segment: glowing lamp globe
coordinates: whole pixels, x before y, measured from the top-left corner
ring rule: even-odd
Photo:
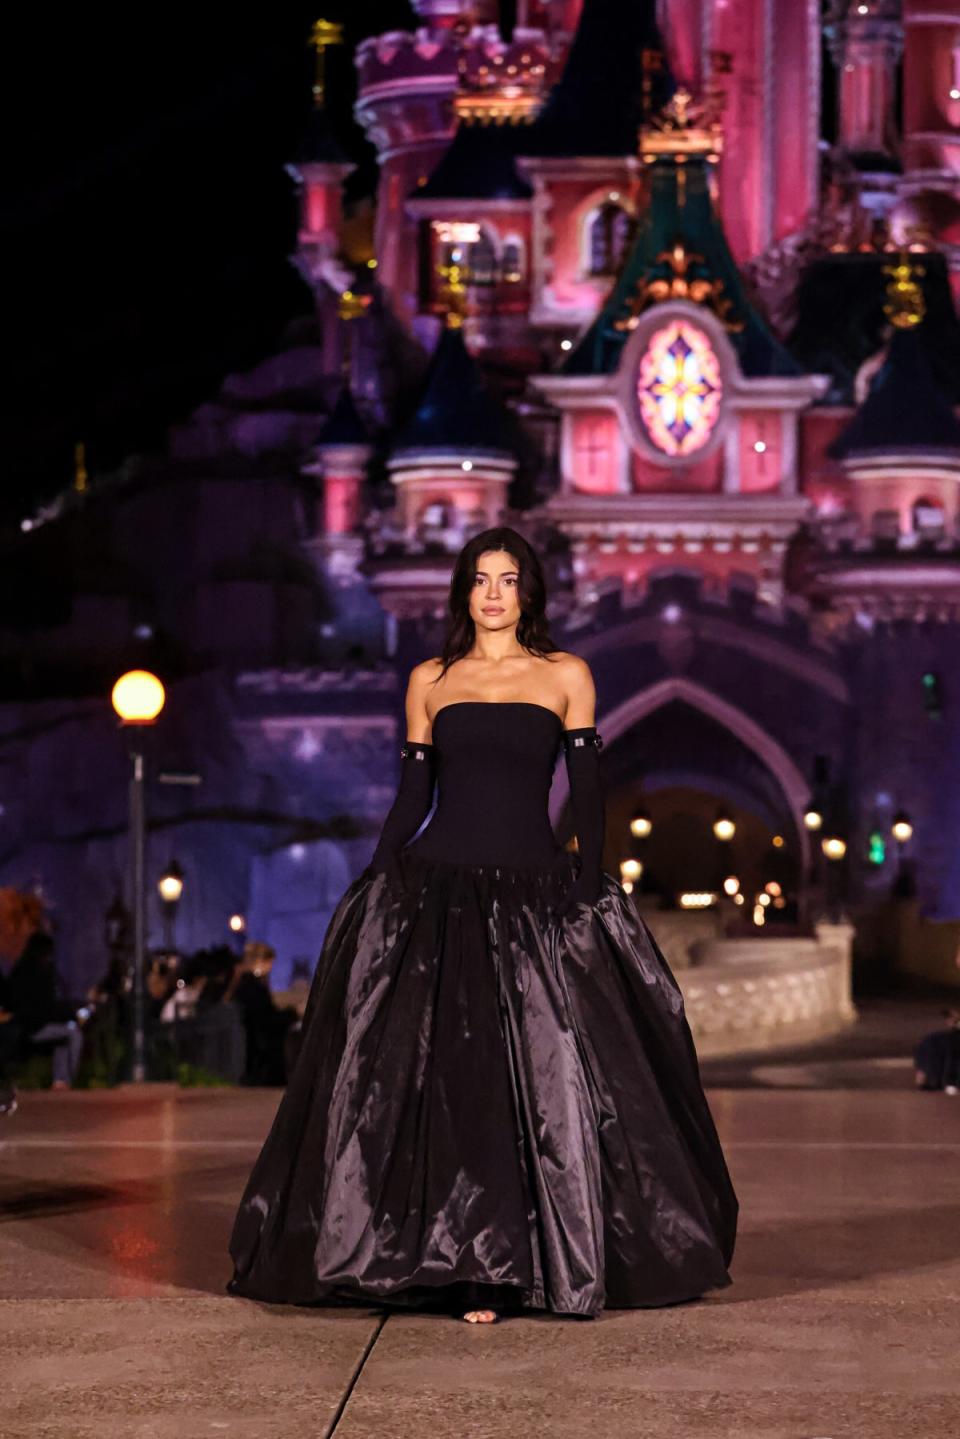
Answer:
[[[620,871],[622,879],[626,880],[635,881],[641,877],[643,870],[642,862],[636,859],[629,858],[620,862]]]
[[[822,838],[821,847],[824,854],[828,859],[837,860],[844,858],[847,846],[845,841],[838,836],[830,836]]]
[[[172,861],[158,882],[158,888],[161,898],[168,904],[177,904],[182,896],[184,885],[184,873],[176,861]]]
[[[717,817],[713,826],[713,831],[717,839],[725,842],[732,839],[736,831],[736,826],[731,817],[722,811]]]
[[[900,843],[906,843],[911,837],[913,832],[913,828],[907,816],[903,812],[899,812],[895,817],[892,826],[892,833],[895,839]]]
[[[164,707],[165,699],[164,686],[156,676],[146,670],[132,670],[120,677],[112,689],[111,700],[115,711],[123,723],[130,725],[149,725],[155,721]]]
[[[632,835],[639,838],[645,838],[649,836],[652,830],[652,822],[648,814],[643,811],[639,811],[630,821],[629,827]]]
[[[244,933],[246,929],[246,922],[243,915],[237,913],[232,915],[229,920],[229,927],[232,932],[237,934]]]
[[[804,815],[804,822],[807,828],[812,831],[820,829],[822,825],[822,816],[820,812],[815,809],[810,809]]]

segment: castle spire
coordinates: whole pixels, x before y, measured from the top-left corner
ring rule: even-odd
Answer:
[[[800,367],[774,336],[749,300],[712,201],[710,172],[718,162],[722,141],[713,103],[698,106],[688,92],[678,88],[666,106],[643,126],[638,147],[649,176],[649,199],[631,249],[610,294],[588,330],[563,367],[566,374],[609,374],[617,368],[623,347],[643,312],[656,303],[682,299],[705,305],[722,321],[738,354],[743,374],[752,377],[800,374]]]
[[[315,52],[315,76],[313,86],[313,99],[314,107],[321,110],[325,107],[326,93],[326,67],[325,63],[326,51],[329,47],[342,44],[343,38],[343,25],[320,18],[315,22],[311,30],[309,43]]]

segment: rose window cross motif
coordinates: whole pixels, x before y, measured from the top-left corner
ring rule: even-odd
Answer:
[[[697,328],[682,320],[672,322],[652,335],[639,365],[637,381],[637,392],[643,424],[652,443],[666,455],[682,456],[694,453],[705,445],[718,421],[723,388],[718,358],[707,336]]]

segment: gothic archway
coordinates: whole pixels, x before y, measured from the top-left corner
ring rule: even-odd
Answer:
[[[686,676],[670,676],[629,697],[598,717],[598,727],[608,749],[646,718],[665,706],[678,702],[700,712],[730,734],[755,756],[760,766],[775,781],[784,813],[790,818],[803,873],[807,871],[810,860],[810,835],[802,819],[810,798],[810,785],[783,746],[744,711]],[[555,824],[559,822],[568,799],[568,785],[564,768],[559,767],[551,798],[551,816]]]

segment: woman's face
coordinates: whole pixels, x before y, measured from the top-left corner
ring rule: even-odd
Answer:
[[[515,627],[521,616],[519,601],[519,564],[515,557],[503,550],[485,551],[478,559],[470,595],[469,613],[476,626],[488,630],[497,630]]]

